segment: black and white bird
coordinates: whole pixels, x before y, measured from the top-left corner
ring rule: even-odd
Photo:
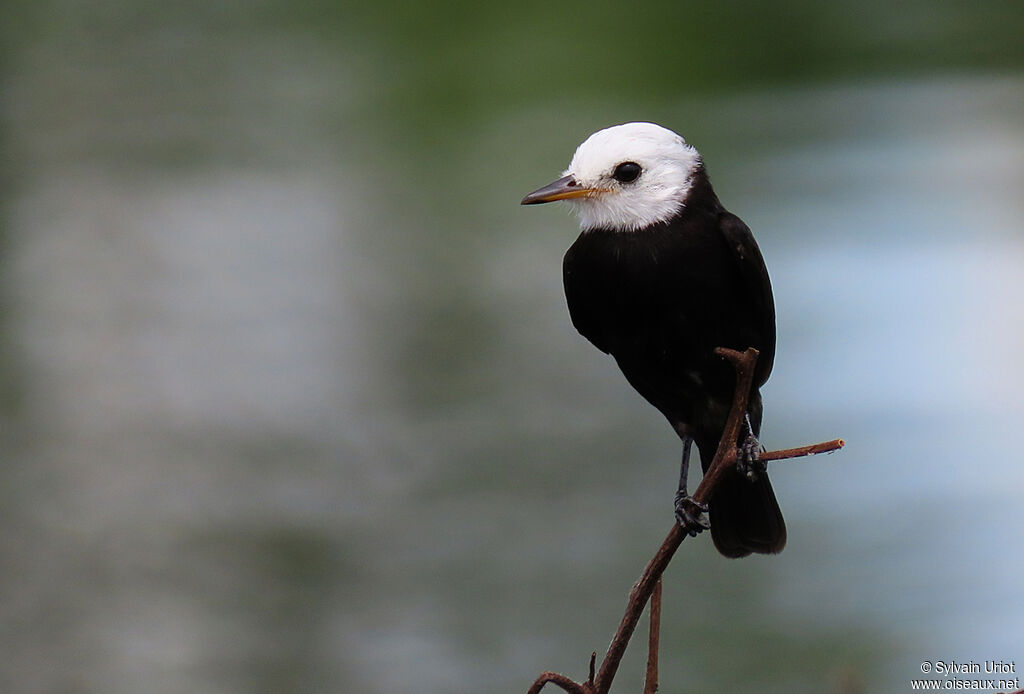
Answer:
[[[763,465],[757,462],[762,405],[759,389],[771,374],[776,340],[774,304],[769,276],[759,249],[746,223],[724,209],[713,190],[700,154],[677,134],[656,124],[638,122],[615,126],[594,133],[580,145],[563,177],[525,196],[522,205],[567,200],[579,217],[581,233],[564,256],[563,280],[571,320],[576,329],[599,349],[613,356],[629,383],[667,418],[683,443],[682,466],[675,507],[677,521],[694,534],[709,523],[716,548],[727,557],[780,552],[787,541],[784,521]],[[703,509],[685,491],[691,444],[695,441],[706,473],[726,424],[736,379],[731,365],[713,353],[716,346],[742,350],[752,346],[760,351],[749,401],[746,428],[741,441],[742,459],[717,489],[704,520]]]

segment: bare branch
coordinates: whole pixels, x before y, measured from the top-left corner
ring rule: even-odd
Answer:
[[[657,582],[681,543],[687,536],[687,532],[675,523],[662,545],[647,566],[630,593],[626,613],[603,661],[596,680],[597,694],[607,694],[630,639],[642,612]],[[736,457],[736,443],[741,423],[744,418],[758,352],[752,348],[743,353],[718,347],[716,353],[730,361],[736,371],[736,381],[732,409],[713,461],[693,496],[694,500],[700,504],[706,504],[731,463]]]
[[[539,694],[544,685],[548,683],[554,684],[570,694],[592,694],[593,690],[588,685],[580,685],[564,675],[552,672],[544,672],[537,678],[526,694]]]
[[[660,633],[661,601],[662,593],[662,582],[660,578],[655,584],[655,588],[650,601],[649,615],[650,625],[649,629],[648,658],[644,689],[644,694],[656,694],[658,687],[658,660]]]
[[[766,462],[776,460],[780,460],[833,452],[844,447],[846,442],[842,439],[837,439],[830,441],[794,448],[760,453],[759,460]]]
[[[675,524],[629,593],[626,610],[595,679],[594,672],[596,653],[591,656],[589,677],[586,683],[579,684],[561,674],[544,672],[528,690],[528,694],[537,694],[546,683],[550,682],[573,694],[607,694],[619,665],[645,606],[660,585],[660,579],[679,546],[689,533],[680,526]],[[740,428],[744,420],[755,367],[759,352],[751,347],[743,353],[719,347],[714,352],[730,362],[736,373],[736,383],[731,410],[714,458],[693,496],[696,503],[705,504],[711,499],[718,484],[729,469],[734,466],[737,458],[737,442]],[[647,680],[645,684],[645,694],[653,694],[657,688],[657,652],[660,624],[660,590],[656,606],[652,603]],[[836,440],[790,449],[761,453],[760,461],[771,461],[833,451],[843,447],[843,439]]]

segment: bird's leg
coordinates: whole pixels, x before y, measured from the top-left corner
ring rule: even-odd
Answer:
[[[687,493],[687,481],[691,448],[693,440],[689,435],[681,435],[683,442],[683,450],[679,484],[675,497],[675,517],[678,524],[691,536],[695,536],[704,530],[710,527],[709,523],[705,515],[708,509],[706,504],[700,504]]]
[[[756,481],[766,470],[766,464],[760,460],[761,444],[754,434],[749,413],[745,415],[746,434],[739,443],[737,447],[737,453],[736,468],[738,472],[752,482]]]

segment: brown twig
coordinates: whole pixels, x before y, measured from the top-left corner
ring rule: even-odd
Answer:
[[[554,684],[570,694],[591,694],[593,690],[585,684],[582,685],[575,682],[566,676],[552,672],[543,672],[537,679],[530,688],[527,694],[539,694],[544,685],[548,683]]]
[[[662,582],[660,578],[656,583],[650,600],[649,615],[649,627],[648,658],[644,689],[644,694],[656,694],[658,687],[658,660],[660,633],[661,601],[662,593]]]
[[[579,684],[564,676],[550,672],[543,673],[528,690],[528,694],[537,694],[546,683],[551,682],[572,694],[607,694],[622,658],[643,611],[674,554],[688,533],[679,524],[675,524],[629,593],[626,611],[595,678],[593,672],[595,655],[591,657],[590,676],[586,683]],[[692,498],[699,504],[706,504],[712,497],[715,489],[727,471],[734,465],[737,458],[737,443],[740,427],[744,419],[758,353],[757,349],[749,348],[743,353],[719,347],[715,352],[730,362],[736,373],[736,383],[731,410],[714,458]],[[792,449],[761,453],[760,460],[767,461],[796,457],[837,450],[845,444],[841,439]],[[656,642],[652,615],[652,643]],[[656,675],[656,655],[654,669]]]
[[[642,611],[653,591],[654,585],[663,573],[675,552],[688,533],[679,524],[674,524],[667,537],[630,592],[625,615],[603,661],[596,680],[596,690],[598,694],[607,694],[611,684]],[[731,362],[737,374],[732,409],[713,461],[693,496],[697,504],[706,504],[727,469],[726,458],[734,462],[736,455],[736,442],[741,421],[744,417],[758,351],[752,348],[743,353],[718,348],[716,352]]]
[[[842,439],[833,439],[835,440],[799,447],[795,448],[764,452],[760,454],[759,460],[766,462],[777,460],[796,458],[823,453],[829,453],[844,447],[846,442]]]

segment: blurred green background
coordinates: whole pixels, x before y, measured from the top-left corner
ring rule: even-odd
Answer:
[[[1023,660],[1024,455],[1021,448],[1024,316],[1024,5],[1018,2],[527,3],[7,1],[0,10],[0,647],[0,690],[7,693],[522,692],[542,669],[583,677],[590,650],[603,651],[620,618],[630,586],[670,526],[679,443],[665,422],[627,386],[614,364],[572,331],[561,294],[560,256],[576,236],[576,224],[560,207],[519,208],[521,195],[557,176],[589,132],[627,120],[653,120],[680,132],[703,153],[721,199],[755,230],[773,277],[779,318],[778,360],[767,388],[763,441],[771,449],[844,436],[849,446],[837,456],[776,464],[772,477],[791,532],[782,556],[726,561],[702,538],[685,544],[666,575],[661,677],[664,692],[895,692],[908,690],[922,660]],[[640,691],[644,656],[641,639],[627,655],[614,691]]]

